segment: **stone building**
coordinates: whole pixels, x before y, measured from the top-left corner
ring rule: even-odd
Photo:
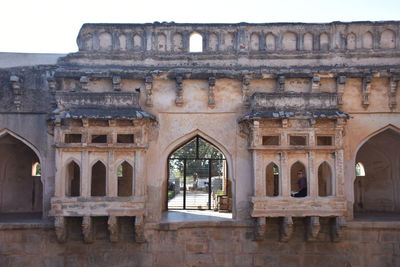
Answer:
[[[400,111],[399,105],[400,55],[400,23],[396,21],[314,24],[287,23],[265,24],[187,24],[165,23],[139,24],[84,24],[76,40],[80,51],[64,55],[36,55],[0,54],[0,266],[32,265],[37,266],[244,266],[399,266],[400,262]],[[298,172],[305,174],[306,197],[293,197],[299,188]]]

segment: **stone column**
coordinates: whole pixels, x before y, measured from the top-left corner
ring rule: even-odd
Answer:
[[[280,156],[280,175],[282,191],[282,196],[288,197],[289,196],[290,196],[291,187],[290,178],[290,173],[288,167],[288,157],[287,152],[279,152]]]
[[[89,166],[89,154],[87,150],[81,152],[81,196],[84,197],[89,197],[91,193],[91,180]]]
[[[60,150],[61,149],[56,149],[55,158],[56,169],[55,178],[55,196],[57,197],[61,197],[65,196],[65,176],[66,171],[62,161],[62,154]]]
[[[254,149],[252,153],[253,161],[253,175],[254,191],[254,195],[257,197],[264,196],[266,195],[265,184],[265,180],[263,176],[262,155],[261,153],[255,150]]]
[[[308,171],[307,175],[309,192],[308,193],[309,196],[316,197],[318,196],[318,178],[315,174],[315,165],[314,167],[315,152],[308,152]]]
[[[118,166],[114,166],[115,158],[113,149],[107,153],[108,155],[107,162],[108,166],[107,171],[108,176],[106,189],[107,195],[107,196],[114,197],[118,195],[118,181],[116,168],[118,168]]]
[[[136,150],[138,151],[135,151],[135,157],[134,176],[132,185],[133,187],[133,191],[135,196],[141,196],[145,195],[145,189],[144,182],[145,184],[144,177],[144,160],[143,155],[144,157],[144,152],[140,150]]]

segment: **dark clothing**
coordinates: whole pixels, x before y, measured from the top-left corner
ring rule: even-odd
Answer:
[[[300,189],[298,193],[294,194],[293,197],[306,197],[307,195],[307,181],[306,177],[303,177],[297,181],[299,189]]]

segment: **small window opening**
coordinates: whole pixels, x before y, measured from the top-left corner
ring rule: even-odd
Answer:
[[[39,162],[35,162],[32,166],[32,176],[41,176],[41,166]]]
[[[65,134],[65,143],[81,143],[82,135],[80,134]]]
[[[279,194],[279,169],[277,165],[273,163],[271,163],[267,166],[266,171],[266,195],[269,196],[278,196]]]
[[[332,140],[332,136],[317,136],[317,145],[320,146],[331,146],[333,144]]]
[[[366,172],[365,174],[365,169],[363,164],[360,162],[358,162],[355,167],[356,171],[356,176],[365,176]]]
[[[306,136],[290,136],[290,145],[301,146],[305,146],[307,144],[307,140]]]
[[[190,35],[190,44],[189,51],[192,53],[198,52],[202,52],[203,50],[203,39],[201,35],[199,33],[195,32]]]
[[[92,135],[91,138],[91,142],[94,143],[107,143],[107,135]]]
[[[262,140],[262,144],[265,145],[270,146],[275,145],[279,145],[280,138],[278,137],[280,136],[263,136]]]
[[[119,165],[117,169],[118,183],[118,196],[132,196],[133,188],[133,169],[131,165],[128,162],[124,161],[123,163]]]
[[[117,137],[117,143],[134,143],[134,135],[132,134],[118,134]]]

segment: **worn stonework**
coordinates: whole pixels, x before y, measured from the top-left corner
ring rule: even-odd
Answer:
[[[29,264],[33,266],[109,266],[275,266],[282,265],[317,266],[322,264],[340,266],[399,266],[400,190],[400,23],[396,21],[317,24],[285,23],[261,24],[186,24],[164,23],[140,24],[83,24],[77,39],[78,52],[60,56],[56,65],[44,54],[42,63],[35,57],[36,66],[26,62],[0,65],[0,266],[11,266]],[[172,207],[190,207],[233,213],[232,220],[177,223],[162,220],[162,214]],[[294,197],[299,188],[298,172],[306,174],[306,197]],[[202,37],[202,52],[189,52],[193,33]],[[193,196],[203,199],[201,203],[191,202]]]

